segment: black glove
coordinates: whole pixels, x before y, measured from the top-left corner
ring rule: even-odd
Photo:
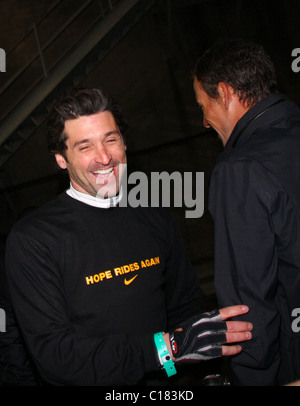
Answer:
[[[197,315],[187,320],[180,325],[181,331],[175,331],[170,334],[170,342],[174,357],[176,362],[181,362],[185,361],[189,362],[194,361],[208,360],[222,356],[222,344],[226,343],[226,334],[227,328],[226,324],[222,319],[218,309],[211,312]]]

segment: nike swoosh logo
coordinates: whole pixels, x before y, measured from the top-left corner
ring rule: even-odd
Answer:
[[[138,275],[139,274],[136,275],[132,278],[128,280],[125,278],[124,280],[124,284],[127,285],[131,284],[133,281]]]

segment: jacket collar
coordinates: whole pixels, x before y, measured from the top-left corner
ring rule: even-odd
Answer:
[[[266,125],[266,118],[268,122],[276,120],[279,118],[277,114],[274,114],[273,107],[278,106],[283,102],[288,100],[286,96],[277,92],[276,94],[272,94],[262,100],[256,104],[243,115],[234,128],[225,146],[226,150],[234,148],[239,144],[243,143],[255,129],[261,127],[262,122]]]

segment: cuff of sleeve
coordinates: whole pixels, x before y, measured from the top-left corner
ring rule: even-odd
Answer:
[[[144,335],[139,338],[143,341],[140,343],[143,348],[144,365],[145,371],[146,372],[161,371],[162,367],[160,363],[156,347],[154,342],[153,335],[154,334],[150,334],[148,335]]]

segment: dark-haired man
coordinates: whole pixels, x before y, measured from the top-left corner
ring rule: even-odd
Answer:
[[[235,355],[241,351],[241,345],[221,345],[251,339],[252,324],[224,319],[246,313],[249,308],[239,305],[203,314],[202,294],[197,285],[197,280],[185,253],[178,230],[169,214],[162,209],[121,207],[122,192],[119,188],[122,165],[126,164],[126,148],[123,136],[125,126],[119,109],[115,102],[98,89],[80,89],[69,92],[56,102],[49,121],[49,146],[61,168],[67,170],[70,178],[70,189],[16,224],[7,241],[7,276],[14,308],[30,353],[43,379],[50,384],[63,385],[128,385],[162,383],[177,372],[175,367],[179,362],[205,360],[224,355]]]
[[[300,335],[292,327],[294,310],[300,307],[300,109],[277,90],[275,69],[270,58],[259,44],[232,38],[217,44],[205,52],[198,61],[195,68],[194,86],[197,102],[203,111],[203,124],[216,130],[225,148],[217,160],[210,182],[209,207],[214,219],[215,229],[215,284],[220,307],[230,303],[246,303],[251,309],[249,316],[255,327],[253,340],[245,346],[245,350],[231,361],[236,384],[249,385],[269,385],[290,382],[300,377]]]

